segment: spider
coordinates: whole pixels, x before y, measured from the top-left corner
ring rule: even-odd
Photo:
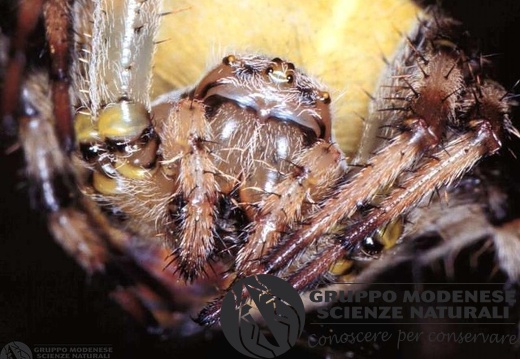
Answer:
[[[89,273],[104,272],[107,276],[130,278],[130,283],[118,289],[114,298],[137,317],[161,327],[194,330],[188,318],[172,318],[171,313],[194,298],[198,304],[221,296],[236,278],[259,273],[277,274],[302,292],[327,281],[334,281],[333,265],[342,260],[378,263],[372,258],[381,256],[386,264],[393,256],[382,252],[381,233],[403,218],[421,218],[433,214],[436,202],[423,206],[435,192],[457,193],[463,179],[482,159],[500,152],[517,132],[511,122],[514,102],[508,91],[496,80],[492,58],[485,57],[460,23],[436,9],[420,21],[393,60],[375,92],[357,156],[349,162],[332,138],[330,96],[324,86],[286,59],[256,55],[229,54],[193,87],[150,99],[150,74],[157,25],[161,19],[158,0],[115,3],[45,1],[42,5],[50,51],[50,71],[22,72],[15,57],[25,53],[27,37],[39,11],[21,6],[19,13],[24,20],[17,33],[20,42],[12,42],[4,83],[21,86],[4,86],[2,107],[4,122],[8,129],[15,121],[27,161],[27,175],[34,181],[38,202],[48,213],[49,226],[57,241]],[[221,300],[216,299],[201,312],[197,320],[203,324],[217,324]],[[518,276],[518,264],[502,248],[516,248],[506,243],[498,251],[502,267],[513,279]],[[402,239],[425,231],[427,224],[405,224]],[[511,232],[516,222],[510,221],[498,229]]]

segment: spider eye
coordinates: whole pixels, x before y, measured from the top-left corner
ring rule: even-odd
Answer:
[[[360,246],[360,250],[365,254],[369,256],[373,256],[378,254],[384,249],[384,245],[375,237],[377,236],[369,236],[371,237],[366,237],[362,242]]]
[[[330,104],[331,102],[331,98],[329,93],[325,91],[321,91],[319,95],[319,100],[323,102],[325,104]]]
[[[224,65],[230,66],[234,64],[236,61],[236,57],[233,55],[229,55],[225,57],[224,57],[222,61]]]
[[[365,238],[358,246],[359,253],[363,259],[368,259],[365,257],[376,257],[384,250],[390,249],[396,244],[402,233],[403,224],[400,218],[375,231],[372,235]]]
[[[266,69],[266,73],[273,82],[277,84],[292,84],[294,80],[295,76],[294,64],[284,62],[278,58],[272,59],[273,64]]]

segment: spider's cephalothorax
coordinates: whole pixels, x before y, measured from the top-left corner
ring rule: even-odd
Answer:
[[[209,258],[227,252],[236,257],[234,266],[237,271],[247,272],[252,262],[259,259],[277,242],[281,232],[289,230],[293,222],[298,221],[308,212],[313,202],[322,199],[329,190],[328,184],[334,182],[342,172],[342,153],[330,140],[329,94],[319,89],[318,84],[285,61],[255,56],[241,57],[231,55],[224,58],[223,63],[207,75],[194,90],[179,96],[164,96],[154,104],[149,115],[144,105],[124,99],[101,110],[96,121],[80,113],[77,124],[84,120],[79,138],[83,159],[93,167],[93,197],[103,203],[108,203],[127,219],[127,225],[143,238],[164,237],[176,257],[173,261],[187,280],[195,279],[204,268]]]
[[[358,154],[349,168],[345,165],[344,155],[332,139],[330,97],[323,86],[283,59],[254,55],[230,55],[191,88],[150,99],[150,85],[155,33],[161,17],[159,0],[92,1],[78,0],[69,7],[58,1],[45,1],[48,36],[51,47],[51,72],[27,74],[23,80],[19,126],[30,177],[35,180],[53,232],[59,242],[90,272],[102,271],[131,278],[132,290],[123,289],[115,296],[137,316],[152,313],[160,326],[180,325],[173,317],[180,297],[193,298],[191,290],[199,295],[196,304],[182,303],[191,309],[225,289],[234,278],[261,273],[277,274],[287,280],[302,292],[330,278],[331,267],[339,260],[376,258],[385,247],[376,241],[380,234],[414,210],[424,197],[455,183],[484,157],[497,153],[506,139],[516,132],[510,123],[511,97],[493,77],[491,60],[483,59],[461,24],[437,11],[427,13],[401,47],[376,89]],[[199,322],[206,324],[218,323],[221,300],[216,300],[199,315]],[[68,27],[70,23],[50,21],[73,18],[73,38],[63,39],[52,25]],[[58,150],[70,148],[70,117],[74,117],[75,151],[70,155]],[[54,45],[69,40],[73,59],[68,59],[68,52]],[[71,82],[71,99],[61,90]],[[216,277],[215,288],[203,281]],[[2,109],[10,108],[5,95]],[[174,272],[162,270],[167,263]]]

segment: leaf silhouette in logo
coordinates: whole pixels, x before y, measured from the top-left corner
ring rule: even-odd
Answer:
[[[6,347],[7,358],[10,359],[32,359],[32,355],[31,353],[26,351],[25,348],[22,348],[19,343],[15,342],[10,342]]]
[[[263,283],[259,281],[257,277],[251,277],[246,279],[243,284],[243,291],[247,293],[249,298],[255,303],[257,309],[264,320],[272,336],[272,341],[263,333],[251,315],[250,310],[253,308],[247,304],[241,304],[240,323],[240,334],[243,345],[247,348],[255,348],[255,354],[260,355],[265,358],[273,358],[287,351],[294,345],[300,334],[300,329],[303,325],[296,310],[289,304],[276,295]]]
[[[254,358],[273,358],[282,354],[294,346],[303,329],[305,317],[305,312],[302,301],[297,291],[283,279],[270,275],[257,275],[245,278],[235,284],[225,297],[222,306],[221,324],[224,333],[229,342],[240,352]]]

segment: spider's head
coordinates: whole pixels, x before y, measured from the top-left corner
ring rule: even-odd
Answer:
[[[211,98],[211,104],[231,101],[242,107],[251,109],[257,113],[260,120],[265,121],[274,119],[293,123],[313,132],[319,138],[330,140],[331,134],[331,115],[329,105],[331,101],[329,93],[323,90],[320,84],[299,70],[291,63],[278,58],[270,59],[264,56],[243,56],[229,55],[224,58],[221,64],[211,71],[200,82],[191,95],[194,99],[207,100]]]

